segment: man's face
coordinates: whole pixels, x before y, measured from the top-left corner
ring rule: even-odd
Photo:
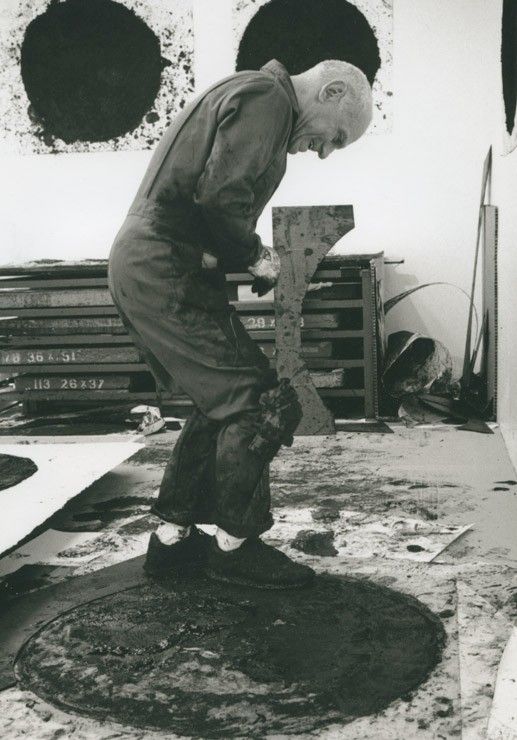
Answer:
[[[288,153],[293,154],[310,150],[317,152],[320,159],[324,159],[337,149],[341,149],[360,138],[370,123],[370,117],[356,115],[356,111],[350,110],[350,103],[344,99],[331,99],[326,101],[316,100],[302,110],[299,120],[289,142]]]

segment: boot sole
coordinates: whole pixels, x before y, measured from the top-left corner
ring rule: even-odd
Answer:
[[[259,583],[249,580],[243,579],[236,577],[230,577],[221,575],[212,570],[208,569],[206,571],[206,575],[213,580],[232,585],[237,585],[255,588],[262,590],[293,590],[308,587],[313,581],[315,577],[310,577],[305,581],[293,584],[267,584]]]

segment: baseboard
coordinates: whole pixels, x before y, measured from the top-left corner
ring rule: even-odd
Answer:
[[[517,425],[501,424],[501,432],[512,463],[515,470],[517,471]]]

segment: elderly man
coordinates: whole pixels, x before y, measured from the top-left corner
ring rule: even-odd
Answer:
[[[312,150],[322,159],[357,140],[369,126],[372,111],[371,90],[365,75],[351,64],[328,60],[292,78],[278,61],[270,61],[259,71],[242,71],[219,82],[188,106],[167,130],[150,163],[128,215],[112,246],[109,267],[109,286],[125,326],[161,386],[181,388],[195,404],[166,467],[157,500],[151,510],[163,522],[151,536],[145,567],[151,574],[203,560],[211,577],[219,580],[265,588],[283,588],[307,585],[314,572],[262,542],[259,536],[272,525],[267,467],[282,444],[289,444],[301,416],[295,393],[285,381],[279,383],[265,356],[247,334],[227,298],[224,272],[249,271],[262,291],[272,288],[279,276],[279,259],[272,247],[264,246],[255,231],[257,220],[285,173],[287,155]],[[215,538],[208,538],[194,524],[217,524]],[[264,407],[272,408],[276,424],[266,422]]]

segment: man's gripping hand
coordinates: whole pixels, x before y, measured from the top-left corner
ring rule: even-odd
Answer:
[[[218,259],[214,255],[204,252],[202,255],[202,269],[216,269],[218,266]]]
[[[257,293],[259,297],[270,291],[276,285],[280,271],[280,259],[276,251],[271,247],[262,246],[258,260],[247,269],[255,278],[252,285],[252,292]]]

